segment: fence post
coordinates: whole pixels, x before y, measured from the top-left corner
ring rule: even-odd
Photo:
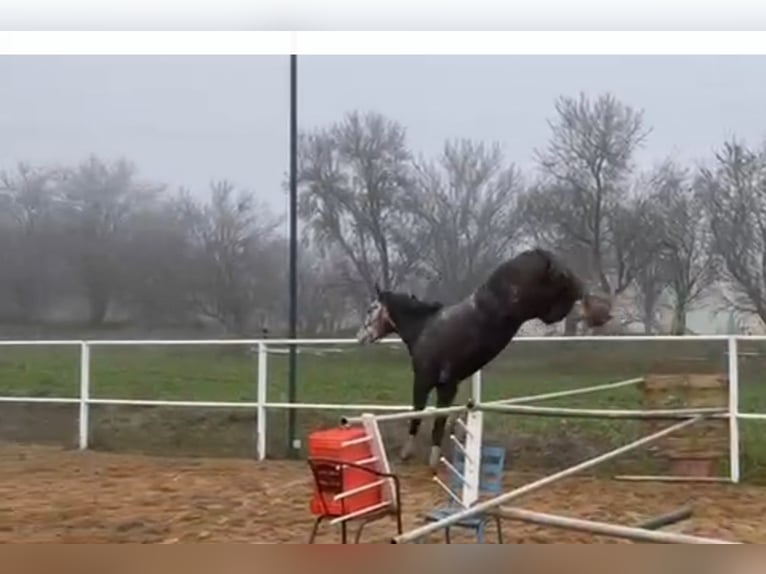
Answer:
[[[481,477],[483,429],[483,422],[484,412],[477,410],[471,410],[466,417],[466,429],[464,467],[464,480],[462,492],[462,501],[464,506],[470,506],[474,504],[479,500]]]
[[[474,409],[466,415],[466,433],[465,444],[464,481],[462,492],[462,501],[464,505],[470,506],[476,503],[479,498],[481,475],[483,429],[483,421],[484,413]],[[471,398],[476,406],[482,402],[482,369],[476,371],[472,377]]]
[[[265,342],[258,342],[258,363],[257,386],[257,457],[259,461],[263,461],[266,457],[267,445],[267,422],[266,418],[267,388],[267,376],[268,362],[267,347]]]
[[[482,399],[482,371],[478,369],[474,374],[472,378],[471,395],[472,400],[475,404],[479,404]]]
[[[734,483],[740,482],[740,455],[739,432],[739,382],[738,359],[738,341],[736,336],[730,336],[728,339],[728,363],[729,397],[728,411],[729,423],[729,447],[730,469],[730,480]]]
[[[80,392],[79,415],[79,450],[85,450],[88,448],[89,438],[89,410],[90,388],[90,346],[86,341],[81,341],[80,366]]]

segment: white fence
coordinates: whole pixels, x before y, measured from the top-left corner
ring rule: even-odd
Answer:
[[[266,457],[268,427],[266,409],[341,410],[358,412],[385,411],[405,411],[411,408],[407,405],[288,403],[267,401],[268,380],[268,349],[272,346],[296,346],[357,345],[353,339],[225,339],[221,340],[50,340],[0,341],[0,347],[55,346],[60,347],[80,347],[80,380],[78,397],[46,397],[0,396],[0,402],[64,404],[79,404],[79,449],[88,449],[90,431],[89,412],[91,405],[122,405],[254,409],[257,414],[257,456],[260,461]],[[212,346],[234,345],[257,348],[257,400],[253,402],[217,402],[91,398],[91,351],[97,347],[154,346]],[[766,413],[740,412],[739,397],[739,363],[738,342],[743,341],[766,341],[766,336],[744,336],[713,335],[709,336],[621,336],[541,337],[518,337],[511,345],[559,342],[608,342],[616,345],[646,341],[727,341],[729,389],[728,413],[721,415],[729,419],[730,457],[730,480],[735,483],[740,481],[740,453],[739,420],[766,420]],[[481,403],[481,373],[473,379],[472,398]],[[382,344],[402,344],[398,338],[385,339]]]

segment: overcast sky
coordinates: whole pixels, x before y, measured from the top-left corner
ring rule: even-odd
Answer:
[[[437,154],[445,138],[464,137],[501,142],[509,156],[522,167],[531,168],[533,147],[544,145],[549,133],[545,120],[551,117],[556,96],[610,91],[626,103],[644,109],[653,131],[640,158],[645,166],[669,154],[692,160],[706,156],[732,133],[756,143],[766,134],[764,57],[600,57],[464,56],[392,57],[303,56],[299,58],[299,121],[302,128],[330,124],[351,109],[379,111],[405,124],[413,149],[428,154]],[[136,163],[145,178],[204,191],[211,179],[228,177],[238,185],[254,189],[280,213],[287,207],[281,185],[288,166],[288,56],[190,57],[30,57],[0,56],[0,169],[19,162],[71,164],[93,153],[110,160],[124,155]]]

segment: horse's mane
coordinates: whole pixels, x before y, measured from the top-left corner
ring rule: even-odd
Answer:
[[[386,304],[390,303],[401,311],[410,315],[427,315],[435,313],[444,307],[443,303],[439,301],[425,301],[418,299],[415,295],[399,292],[384,292],[382,299]]]

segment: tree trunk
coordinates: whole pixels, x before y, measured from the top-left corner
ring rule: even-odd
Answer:
[[[101,253],[88,252],[83,254],[80,264],[80,272],[87,295],[89,307],[89,321],[92,326],[101,326],[105,322],[112,297],[112,287],[115,283],[114,276],[115,272],[107,256]]]
[[[686,321],[687,319],[686,302],[677,302],[674,309],[673,328],[673,335],[685,335],[687,326]]]
[[[16,282],[13,286],[13,293],[16,305],[18,307],[20,316],[24,322],[33,322],[38,319],[41,309],[41,296],[42,288],[36,277],[28,277]]]
[[[644,334],[648,335],[652,334],[653,330],[654,322],[654,304],[653,302],[644,306],[643,313]]]
[[[570,313],[565,317],[564,326],[564,336],[575,336],[577,333],[577,328],[579,321],[578,316],[574,313]]]
[[[90,319],[90,324],[94,326],[101,326],[105,322],[108,311],[110,297],[109,296],[105,289],[91,289],[89,295]]]

